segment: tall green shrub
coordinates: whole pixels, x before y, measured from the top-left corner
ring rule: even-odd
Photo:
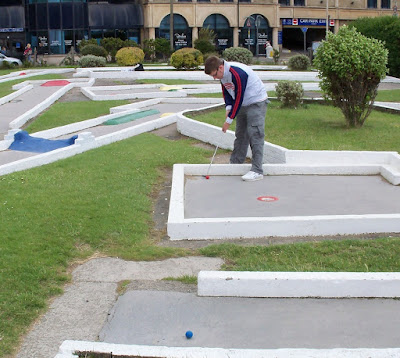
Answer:
[[[347,123],[349,127],[361,127],[371,112],[373,103],[377,94],[377,89],[380,82],[386,75],[387,67],[386,68],[388,52],[381,41],[365,37],[354,28],[344,26],[339,29],[337,34],[329,33],[326,40],[319,46],[314,62],[315,65],[319,71],[319,76],[322,80],[321,87],[324,92],[326,97],[331,98],[335,106],[340,108],[345,117]]]
[[[215,40],[216,36],[215,32],[211,29],[207,27],[208,28],[201,28],[199,31],[198,37],[194,42],[194,47],[200,51],[201,51],[203,55],[207,53],[210,53],[215,52],[216,49],[215,44]]]
[[[359,32],[368,37],[377,39],[385,42],[385,46],[388,50],[388,60],[389,74],[396,77],[400,77],[400,18],[391,16],[382,16],[384,17],[368,18],[361,18],[354,21],[350,24],[350,27],[355,27]]]
[[[115,56],[118,50],[124,47],[124,41],[119,38],[108,37],[101,39],[100,43],[102,47],[106,50],[111,57],[111,59],[114,63],[115,59]]]

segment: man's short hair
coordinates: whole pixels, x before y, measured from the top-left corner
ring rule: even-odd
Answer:
[[[205,73],[209,75],[213,72],[218,70],[219,66],[223,64],[224,63],[223,59],[221,59],[215,56],[211,56],[207,58],[204,64],[204,69]]]

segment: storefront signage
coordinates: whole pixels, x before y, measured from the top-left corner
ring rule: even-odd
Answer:
[[[268,35],[264,33],[259,33],[258,36],[258,41],[257,41],[259,45],[265,45],[267,43],[268,39]]]
[[[58,40],[55,40],[51,41],[50,47],[51,46],[61,46],[61,44]]]
[[[307,19],[301,18],[295,19],[285,18],[287,19],[282,19],[282,25],[285,26],[326,26],[326,19]],[[330,22],[330,26],[334,26],[334,22],[332,19]]]
[[[186,34],[182,33],[181,34],[177,33],[174,34],[175,38],[175,46],[178,47],[186,47],[187,45]]]
[[[4,33],[7,32],[24,32],[24,29],[22,28],[0,28],[0,32]]]
[[[218,39],[218,46],[227,46],[228,44],[228,39]]]

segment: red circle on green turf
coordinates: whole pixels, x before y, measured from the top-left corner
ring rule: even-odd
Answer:
[[[278,198],[273,196],[261,196],[257,198],[257,200],[265,202],[273,202],[278,200]]]

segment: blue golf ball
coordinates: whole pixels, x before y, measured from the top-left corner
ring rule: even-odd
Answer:
[[[187,339],[191,339],[193,336],[193,332],[189,330],[190,331],[185,332],[187,333],[185,334]]]

